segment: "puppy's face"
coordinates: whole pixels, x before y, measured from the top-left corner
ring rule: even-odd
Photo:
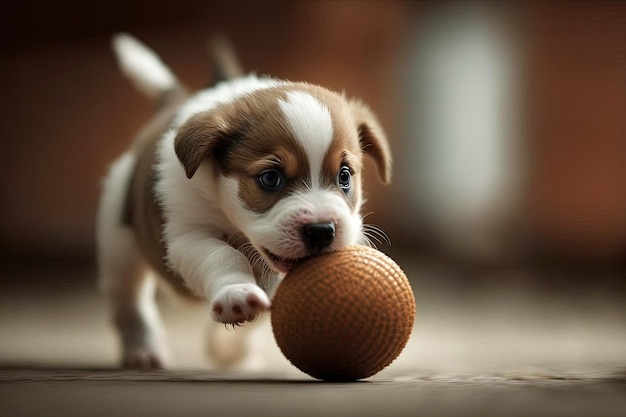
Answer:
[[[364,153],[370,154],[376,161],[383,182],[389,182],[391,161],[387,142],[377,121],[366,107],[322,88],[305,84],[289,84],[284,86],[257,91],[206,113],[194,116],[181,128],[175,142],[177,154],[190,178],[204,161],[212,162],[220,191],[223,210],[236,227],[243,233],[269,266],[279,272],[287,272],[298,259],[320,252],[336,250],[362,240],[362,220],[360,214],[362,202],[361,177]]]

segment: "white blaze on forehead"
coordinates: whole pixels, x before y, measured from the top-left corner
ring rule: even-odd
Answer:
[[[327,107],[321,103],[313,96],[307,93],[300,91],[291,91],[287,93],[287,100],[279,100],[279,105],[291,131],[295,139],[302,147],[309,160],[311,175],[312,186],[318,187],[324,158],[331,143],[333,135],[333,128],[331,116]]]

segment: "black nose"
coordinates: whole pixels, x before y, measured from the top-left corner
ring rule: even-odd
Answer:
[[[332,242],[335,236],[335,227],[334,223],[330,222],[328,223],[314,223],[306,224],[303,228],[303,235],[304,241],[309,248],[320,250],[329,246]]]

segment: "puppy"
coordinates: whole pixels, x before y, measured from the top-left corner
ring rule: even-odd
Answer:
[[[391,157],[387,140],[375,116],[364,104],[321,87],[252,75],[240,76],[228,48],[215,48],[219,71],[231,77],[192,95],[150,49],[128,34],[118,34],[112,41],[122,71],[140,90],[160,103],[156,114],[141,132],[130,148],[113,163],[105,180],[97,218],[97,243],[101,286],[108,299],[123,351],[124,367],[156,368],[165,366],[167,355],[155,299],[155,275],[162,277],[172,288],[186,297],[208,301],[210,312],[216,322],[236,325],[252,321],[270,307],[270,295],[284,274],[302,258],[359,243],[370,244],[361,215],[363,154],[373,157],[383,183],[391,181]]]

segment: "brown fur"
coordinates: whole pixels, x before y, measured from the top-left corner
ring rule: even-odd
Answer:
[[[333,123],[334,137],[324,165],[324,184],[329,187],[336,186],[339,194],[344,194],[336,184],[336,178],[342,163],[347,163],[354,175],[356,182],[353,193],[349,197],[352,207],[360,198],[360,174],[362,166],[362,153],[366,153],[375,158],[382,181],[388,182],[390,178],[391,162],[386,139],[373,114],[363,105],[354,101],[349,101],[340,95],[320,87],[303,83],[295,83],[254,92],[233,102],[219,106],[208,112],[195,115],[181,129],[175,140],[176,153],[185,168],[187,176],[191,178],[203,161],[211,158],[218,174],[237,177],[240,185],[240,197],[251,211],[265,212],[285,195],[310,183],[308,159],[303,150],[288,130],[277,100],[286,98],[286,92],[295,90],[308,92],[319,100],[329,109]],[[278,168],[286,174],[287,186],[276,192],[268,192],[259,188],[256,178],[264,170],[273,167]]]
[[[367,107],[355,101],[347,101],[340,95],[310,84],[299,83],[259,91],[190,118],[180,129],[175,140],[175,151],[185,170],[187,177],[191,178],[202,163],[210,158],[214,163],[215,175],[236,176],[240,185],[240,197],[253,212],[264,212],[287,194],[310,183],[308,159],[300,145],[290,134],[277,101],[286,98],[287,91],[298,90],[312,94],[329,109],[333,123],[334,136],[323,166],[323,183],[328,187],[336,187],[338,193],[345,195],[335,183],[341,164],[346,163],[353,173],[353,192],[346,197],[353,208],[361,197],[360,177],[363,153],[369,154],[376,162],[382,181],[389,182],[391,174],[391,160],[386,139],[377,121]],[[179,294],[195,299],[180,277],[173,274],[166,264],[166,250],[162,241],[163,222],[162,211],[154,196],[156,146],[160,137],[174,118],[179,107],[189,96],[183,88],[165,96],[156,115],[139,134],[133,146],[137,161],[129,186],[123,221],[133,228],[140,247],[151,264]],[[267,192],[259,188],[256,178],[264,169],[279,168],[284,172],[288,185],[277,192]],[[254,270],[258,279],[261,271]]]
[[[352,115],[356,123],[362,150],[371,157],[376,163],[379,175],[384,184],[390,184],[392,175],[392,157],[388,142],[385,134],[377,119],[371,110],[366,105],[359,101],[352,99],[349,103]]]
[[[152,267],[164,278],[177,293],[189,298],[195,298],[185,285],[182,278],[173,274],[166,264],[165,260],[166,252],[161,240],[163,223],[162,211],[154,195],[156,151],[157,143],[162,134],[175,116],[179,105],[189,96],[183,89],[173,91],[162,103],[161,107],[153,119],[151,119],[140,133],[133,144],[133,151],[137,158],[134,172],[129,184],[125,206],[123,222],[133,228],[138,244]]]
[[[166,262],[166,250],[162,240],[164,222],[162,210],[154,194],[156,153],[158,141],[175,117],[181,104],[190,96],[184,88],[180,87],[165,95],[161,100],[157,113],[143,128],[133,143],[132,150],[137,159],[133,173],[129,183],[123,214],[122,222],[132,228],[139,246],[150,264],[178,294],[190,299],[199,300],[187,287],[182,278],[171,271]],[[193,124],[191,120],[180,130],[198,134],[202,125]],[[245,245],[244,239],[237,239],[235,249]],[[262,272],[259,266],[255,265],[255,277],[260,277]],[[228,237],[224,235],[223,240],[227,241]]]

